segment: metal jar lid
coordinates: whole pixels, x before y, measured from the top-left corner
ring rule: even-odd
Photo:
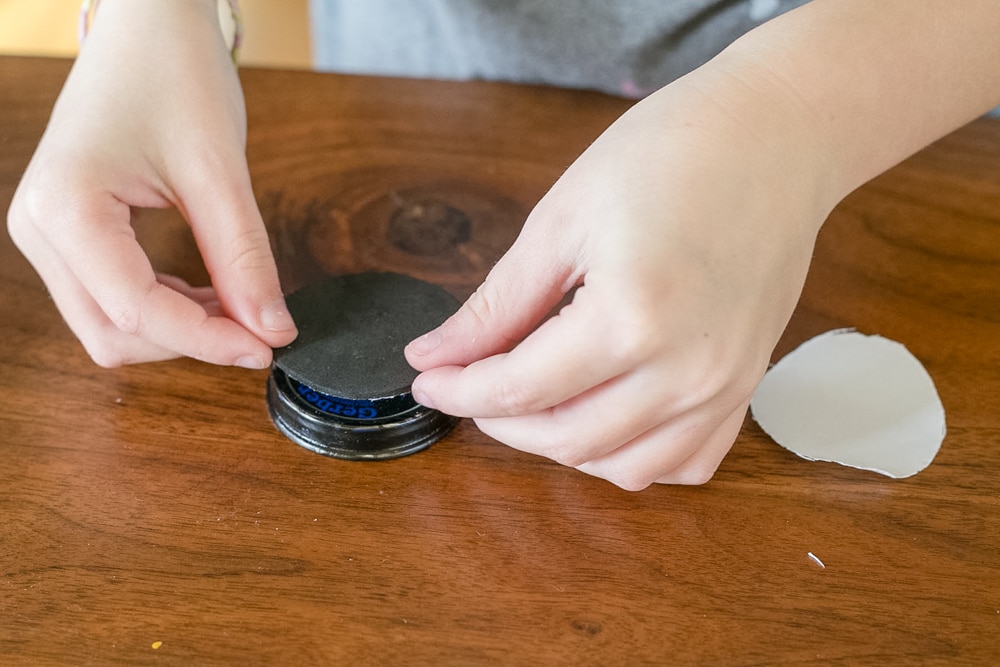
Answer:
[[[276,350],[267,388],[267,404],[274,423],[292,441],[315,452],[342,459],[375,460],[394,458],[420,451],[440,439],[456,424],[458,419],[415,403],[410,386],[418,373],[404,359],[403,348],[411,340],[439,325],[458,308],[457,300],[440,287],[401,274],[372,272],[351,275],[333,276],[289,295],[285,301],[299,329],[299,337],[288,346]]]

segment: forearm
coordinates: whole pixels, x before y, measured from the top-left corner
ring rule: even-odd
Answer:
[[[840,197],[940,137],[1000,104],[1000,3],[990,0],[816,0],[767,24],[740,39],[718,58],[718,65],[750,72],[783,92],[773,108],[799,114],[810,129],[802,149],[826,154],[827,175],[834,196]]]

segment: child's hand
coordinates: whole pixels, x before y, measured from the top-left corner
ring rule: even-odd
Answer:
[[[711,477],[741,429],[748,402],[800,294],[817,230],[832,205],[808,156],[797,153],[806,124],[766,118],[770,105],[755,108],[743,103],[757,93],[722,81],[696,84],[683,80],[633,107],[578,159],[531,213],[518,240],[460,311],[434,332],[411,343],[406,357],[421,373],[412,389],[420,402],[455,415],[473,417],[484,432],[513,447],[545,456],[635,491],[655,482],[702,483]],[[536,329],[549,310],[574,286],[579,286],[570,305]]]
[[[110,366],[186,355],[214,363],[263,368],[271,361],[271,347],[289,343],[296,331],[285,308],[268,239],[252,192],[245,157],[246,118],[239,82],[217,24],[214,2],[134,0],[102,3],[92,31],[57,102],[49,126],[16,193],[7,219],[11,236],[43,278],[63,316],[98,364]],[[193,288],[176,278],[156,275],[129,226],[131,207],[178,207],[190,223],[212,279],[213,288]]]

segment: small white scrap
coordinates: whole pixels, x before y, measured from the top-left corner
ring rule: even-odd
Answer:
[[[878,336],[869,336],[848,330],[834,330],[809,340],[780,360],[765,375],[751,401],[751,414],[760,426],[780,445],[805,459],[833,462],[898,478],[909,477],[926,468],[937,455],[946,432],[944,409],[931,377],[921,363],[900,343]]]
[[[815,555],[811,552],[807,552],[807,556],[821,568],[825,570],[825,564]]]

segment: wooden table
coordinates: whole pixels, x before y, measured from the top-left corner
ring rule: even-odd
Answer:
[[[264,404],[265,374],[181,360],[110,371],[95,367],[61,321],[38,278],[4,235],[0,250],[0,664],[705,664],[996,664],[1000,659],[1000,122],[981,119],[849,196],[825,226],[801,303],[776,353],[776,358],[822,330],[849,326],[904,342],[934,377],[947,412],[949,435],[931,467],[905,481],[798,458],[776,445],[750,419],[713,481],[701,488],[654,487],[637,494],[500,445],[466,422],[428,451],[392,462],[354,464],[320,457],[290,443],[271,426]],[[328,273],[387,267],[440,283],[460,297],[471,291],[514,236],[527,211],[570,162],[628,103],[596,94],[481,83],[454,84],[243,70],[250,120],[249,158],[264,216],[271,227],[286,289]],[[0,60],[0,208],[6,208],[69,66],[65,61],[4,58]],[[205,280],[190,238],[177,214],[141,212],[135,223],[158,268]],[[425,247],[394,239],[391,218],[402,205],[436,203],[461,210],[471,226],[464,242],[440,217],[429,220]]]

